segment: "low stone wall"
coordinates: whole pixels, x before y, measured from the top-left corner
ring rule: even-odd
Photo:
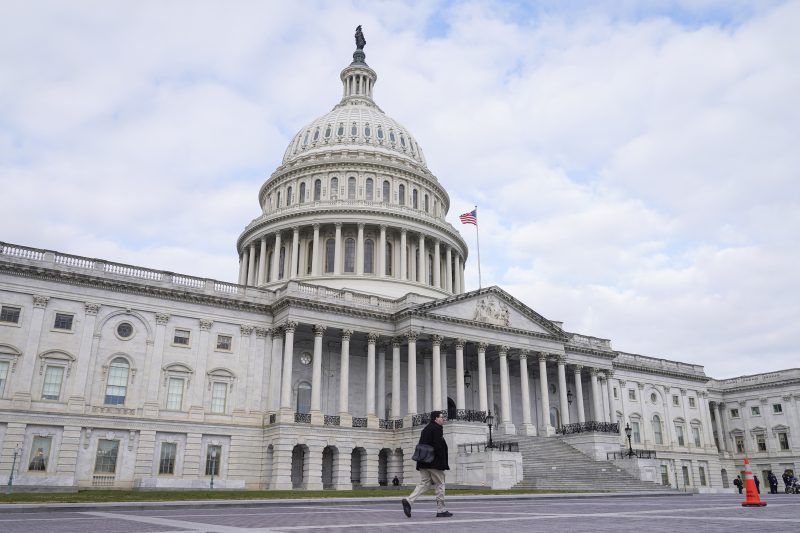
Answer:
[[[468,453],[459,453],[457,459],[457,477],[459,484],[484,486],[494,489],[506,489],[512,487],[521,481],[523,476],[522,457],[520,452],[491,451]]]

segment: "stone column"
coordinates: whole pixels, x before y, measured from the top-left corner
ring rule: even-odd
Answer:
[[[521,429],[521,433],[525,435],[536,435],[536,429],[531,420],[531,408],[529,384],[529,376],[527,362],[528,352],[523,350],[519,353],[520,373],[520,381],[522,401],[522,415],[523,421]]]
[[[496,426],[500,424],[501,420],[501,413],[498,412],[499,408],[496,409],[497,403],[494,396],[494,375],[491,363],[486,366],[487,400],[488,408],[494,412],[496,419]]]
[[[466,409],[465,404],[465,394],[464,377],[465,373],[464,366],[464,356],[463,352],[465,343],[465,339],[457,339],[455,343],[456,357],[455,369],[456,374],[455,378],[456,386],[456,405],[457,411],[462,411]]]
[[[295,279],[297,276],[299,257],[299,227],[295,227],[293,230],[293,236],[291,257],[289,279]]]
[[[454,270],[454,278],[453,283],[454,287],[453,294],[459,294],[463,292],[463,288],[461,276],[461,259],[459,254],[455,254],[454,261],[455,261]]]
[[[423,408],[423,412],[429,413],[432,409],[432,391],[431,387],[432,383],[431,368],[431,356],[430,352],[422,351],[423,363],[423,395],[424,399]]]
[[[433,267],[433,285],[437,288],[441,288],[441,269],[440,246],[440,241],[435,239],[434,244]]]
[[[366,403],[367,419],[371,418],[375,419],[375,425],[377,428],[377,421],[375,401],[375,349],[378,336],[376,333],[368,333],[367,353],[366,386]]]
[[[666,420],[665,423],[666,440],[665,444],[673,446],[676,445],[676,441],[673,440],[672,421],[673,418],[670,411],[671,401],[671,389],[667,386],[663,386],[664,396],[664,411]],[[645,416],[643,412],[641,416]]]
[[[206,319],[199,319],[199,325],[200,333],[198,342],[199,346],[196,359],[194,381],[189,400],[190,404],[189,413],[190,418],[198,417],[202,418],[205,405],[204,398],[204,393],[207,387],[207,373],[208,353],[210,330],[213,325],[213,321]]]
[[[542,422],[540,430],[542,436],[551,436],[555,433],[554,429],[550,424],[550,420],[549,389],[546,364],[547,362],[547,354],[540,352],[538,355],[541,393],[542,405]]]
[[[282,417],[282,421],[293,422],[293,414],[294,410],[291,403],[292,397],[292,372],[294,345],[294,333],[297,326],[297,322],[291,321],[287,321],[283,327],[285,340],[284,341],[283,366],[282,373],[281,398],[280,409],[288,414],[289,418]]]
[[[390,415],[392,419],[400,418],[401,400],[401,354],[400,352],[402,341],[399,337],[392,338],[392,394]]]
[[[600,394],[598,382],[598,368],[590,368],[590,377],[592,401],[592,406],[593,410],[592,415],[592,420],[596,422],[602,422],[602,409],[600,403]]]
[[[240,253],[240,268],[238,280],[238,285],[246,285],[247,275],[248,252],[246,248]]]
[[[607,392],[608,396],[609,408],[608,414],[609,422],[613,424],[617,422],[616,411],[613,402],[613,383],[612,385],[613,370],[609,370],[606,372]]]
[[[441,386],[442,410],[448,411],[449,407],[448,400],[448,387],[447,364],[447,357],[448,345],[442,345],[441,360],[441,370],[440,374],[441,380]]]
[[[722,423],[722,407],[724,404],[717,402],[715,403],[716,411],[715,415],[716,426],[718,437],[719,446],[720,446],[719,450],[722,452],[727,452],[727,444],[724,433]]]
[[[280,263],[281,235],[279,231],[275,235],[275,242],[273,252],[271,272],[270,281],[273,282],[277,281],[279,279]]]
[[[253,286],[256,282],[256,274],[257,274],[255,266],[256,253],[255,242],[251,242],[249,249],[248,273],[247,284]]]
[[[266,236],[263,236],[260,241],[260,255],[258,273],[257,281],[257,285],[261,285],[266,282],[267,262],[267,240]]]
[[[259,350],[254,357],[260,358],[260,363],[257,367],[261,374],[256,378],[254,394],[258,397],[252,402],[254,410],[259,410],[263,413],[268,411],[269,394],[270,364],[272,356],[271,350],[272,344],[272,330],[269,328],[256,327],[255,332]]]
[[[464,274],[465,264],[460,255],[458,261],[459,269],[458,267],[459,275],[459,283],[460,293],[466,292],[465,287],[465,283]]]
[[[282,382],[283,333],[283,327],[273,328],[272,335],[272,347],[270,353],[270,378],[268,392],[269,396],[268,407],[268,411],[278,411],[280,405]]]
[[[486,377],[486,360],[485,353],[487,345],[486,343],[481,342],[477,344],[478,352],[479,396],[479,410],[485,413],[488,413],[487,380]]]
[[[499,346],[499,363],[501,398],[502,421],[501,428],[505,434],[516,434],[515,428],[512,422],[512,418],[510,396],[510,389],[507,354],[508,352],[508,346]]]
[[[401,228],[400,251],[400,267],[399,271],[401,280],[408,280],[407,265],[407,231],[405,228]]]
[[[689,447],[694,447],[693,439],[691,433],[691,427],[690,418],[687,411],[688,405],[687,391],[684,387],[680,389],[681,399],[681,406],[683,414],[684,423],[683,427],[684,437],[684,446]]]
[[[642,414],[642,423],[641,430],[643,441],[647,447],[651,445],[655,442],[655,434],[651,440],[650,435],[653,434],[651,420],[646,420],[644,401],[643,395],[645,384],[641,382],[637,382],[638,391],[639,409]],[[669,420],[666,424],[672,424]]]
[[[441,372],[441,347],[442,337],[438,335],[434,335],[431,337],[432,347],[432,359],[431,363],[432,371],[432,410],[443,410],[442,401]]]
[[[386,267],[385,261],[386,257],[386,233],[387,225],[380,225],[380,233],[377,253],[378,277],[385,277]]]
[[[560,354],[557,359],[557,372],[558,378],[559,398],[561,414],[561,421],[564,426],[570,423],[569,405],[568,401],[566,379],[565,370],[566,358]]]
[[[377,363],[377,403],[376,410],[378,419],[384,419],[386,412],[386,345],[384,341],[378,346]]]
[[[340,275],[342,270],[341,267],[342,241],[342,223],[335,223],[335,239],[334,262],[334,267],[333,271],[334,275]]]
[[[159,408],[159,386],[161,382],[161,372],[166,334],[166,327],[171,315],[164,313],[155,313],[156,329],[153,356],[145,383],[146,383],[147,391],[144,404],[144,408],[148,415],[157,416]]]
[[[310,413],[312,417],[312,423],[321,423],[324,421],[321,409],[321,391],[322,387],[321,383],[322,371],[322,352],[323,338],[326,327],[319,324],[313,325],[314,339],[312,366],[312,385]]]
[[[416,354],[416,341],[418,333],[413,331],[406,334],[408,345],[408,374],[407,385],[408,389],[407,408],[409,415],[417,414],[417,397]]]
[[[340,377],[339,382],[339,408],[338,413],[342,427],[349,427],[349,423],[345,425],[344,418],[350,418],[349,409],[349,362],[350,352],[349,347],[352,330],[343,329],[341,333]]]
[[[81,331],[80,346],[71,385],[69,389],[68,406],[68,411],[83,413],[87,399],[85,395],[86,386],[90,378],[89,371],[89,362],[97,315],[101,307],[100,303],[85,302],[84,307],[85,313]],[[145,385],[149,384],[151,379],[158,384],[159,378],[157,374],[154,380],[150,376],[150,367],[152,363],[152,358],[148,358],[145,362]]]
[[[452,266],[452,252],[450,246],[446,246],[445,259],[446,266],[445,271],[445,275],[446,291],[453,292]]]
[[[427,258],[425,246],[425,238],[424,234],[420,233],[419,237],[419,241],[418,250],[419,250],[418,257],[419,262],[417,271],[418,273],[418,277],[417,281],[423,284],[427,284]]]
[[[322,490],[322,455],[323,447],[320,445],[315,445],[308,443],[308,452],[305,457],[304,468],[306,475],[304,481],[304,485],[307,490]]]
[[[320,272],[320,227],[320,223],[314,223],[313,226],[313,252],[311,260],[312,262],[312,276],[319,276]]]
[[[365,226],[364,223],[359,223],[357,226],[356,253],[356,266],[355,271],[357,275],[362,276],[364,273],[364,230]]]
[[[580,365],[576,365],[574,369],[574,373],[576,393],[577,410],[578,418],[578,422],[582,424],[586,422],[584,406],[584,400],[582,386],[582,370],[584,368]]]
[[[710,407],[708,399],[708,393],[704,391],[698,391],[698,395],[702,398],[700,400],[700,407],[703,417],[702,421],[704,426],[703,431],[703,435],[705,438],[706,446],[713,450],[715,446],[713,436],[713,428],[710,413]]]

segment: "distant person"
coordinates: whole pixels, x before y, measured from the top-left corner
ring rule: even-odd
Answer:
[[[416,468],[420,473],[420,481],[408,498],[401,500],[405,516],[411,518],[411,504],[421,495],[433,486],[436,492],[437,518],[454,516],[445,507],[445,471],[449,470],[448,457],[448,447],[443,435],[444,418],[441,411],[432,411],[428,425],[422,430],[418,444],[426,444],[433,447],[434,455],[432,462],[418,462]]]
[[[757,475],[754,474],[754,480],[758,494],[760,494],[760,481]]]
[[[784,483],[785,487],[785,493],[789,493],[789,486],[791,481],[791,477],[789,471],[790,470],[785,470],[782,476],[782,479]]]
[[[778,480],[774,473],[770,470],[768,473],[768,480],[770,487],[770,494],[777,494],[778,492]]]
[[[741,477],[737,475],[736,479],[732,482],[737,487],[739,495],[743,493],[743,483]]]
[[[396,476],[395,476],[392,481],[392,485],[396,487],[397,487],[400,485],[400,481],[398,477]]]

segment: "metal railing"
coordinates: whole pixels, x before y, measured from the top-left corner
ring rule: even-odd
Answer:
[[[328,415],[324,415],[323,417],[323,421],[324,425],[329,426],[339,426],[340,424],[340,416]]]
[[[611,452],[607,452],[607,460],[632,459],[634,458],[639,459],[655,459],[657,458],[655,450],[631,450],[625,449],[619,451]]]
[[[502,441],[500,442],[495,442],[490,446],[488,442],[467,443],[459,444],[458,449],[459,453],[469,454],[470,453],[479,453],[488,451],[519,452],[519,443],[515,441]]]
[[[608,433],[615,433],[619,434],[619,423],[588,421],[583,423],[577,423],[569,424],[559,427],[556,432],[565,435],[591,432]]]
[[[353,417],[352,420],[352,427],[357,428],[366,428],[367,426],[367,418],[365,417]]]
[[[460,421],[472,422],[485,423],[486,417],[486,412],[484,411],[467,410],[463,409],[457,409],[455,420]]]
[[[311,423],[311,414],[309,413],[302,413],[296,412],[294,418],[295,422],[298,423]]]

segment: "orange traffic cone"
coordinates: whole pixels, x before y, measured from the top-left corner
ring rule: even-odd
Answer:
[[[750,468],[748,459],[744,457],[745,476],[746,500],[740,505],[747,507],[762,507],[767,505],[767,503],[760,500],[760,497],[757,490],[752,472]]]

